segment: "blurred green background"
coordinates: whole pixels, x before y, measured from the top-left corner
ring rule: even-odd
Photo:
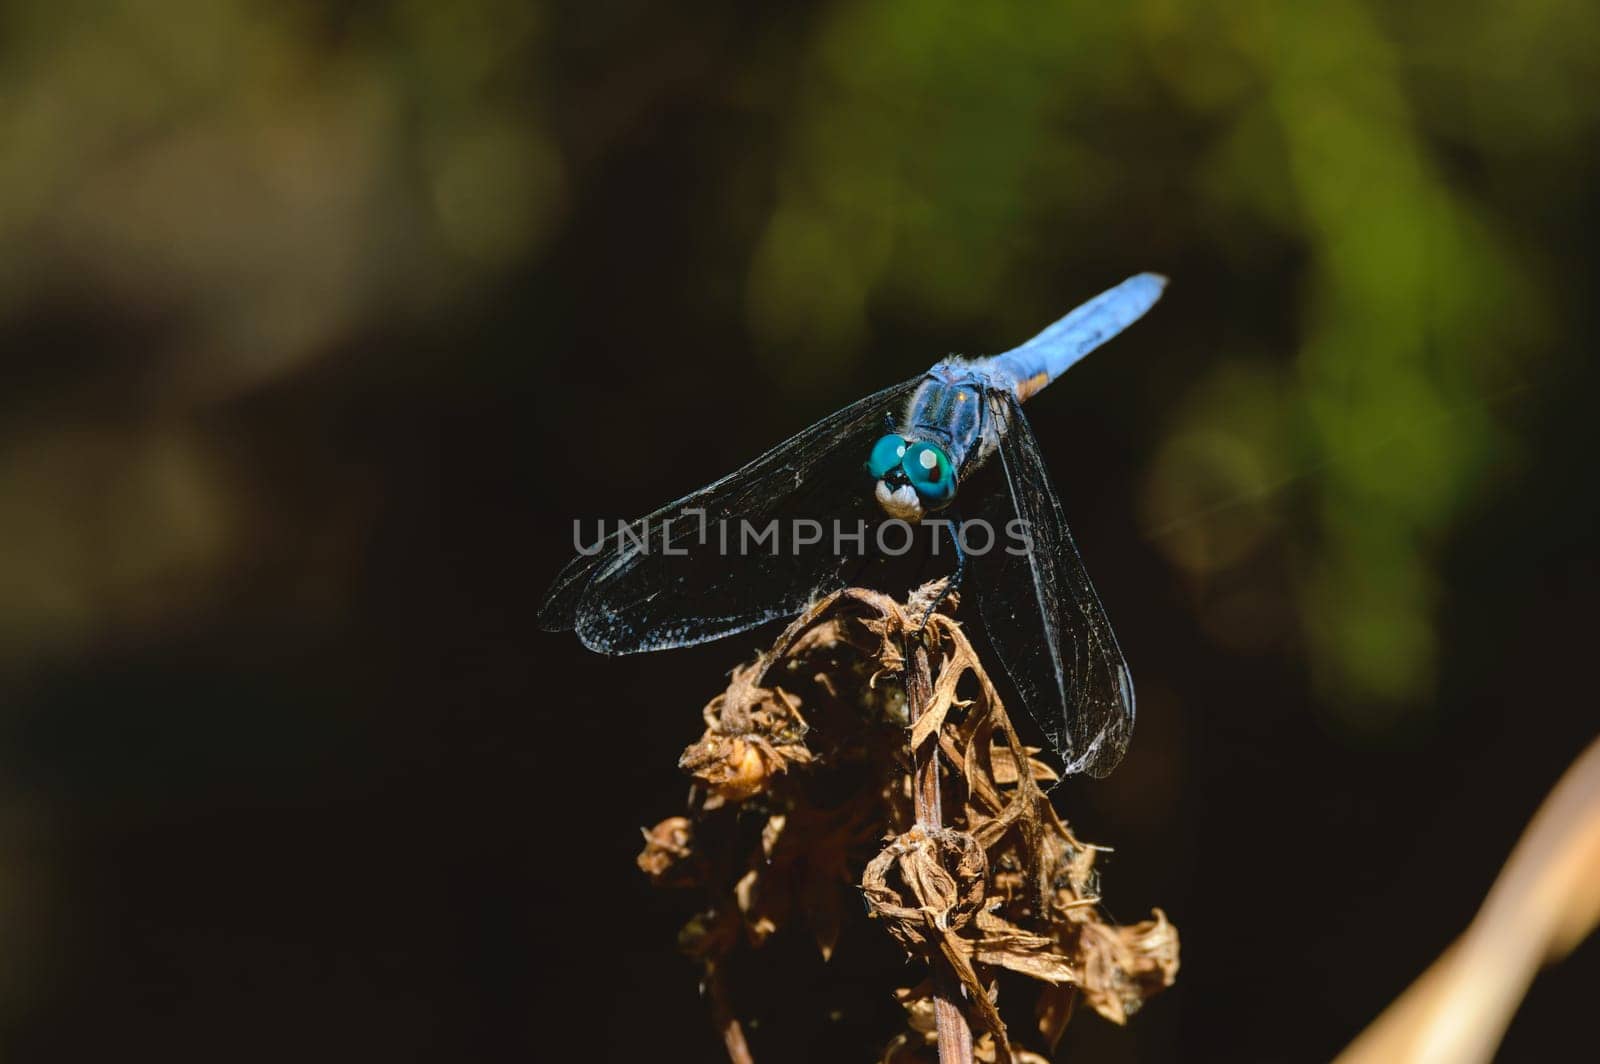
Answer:
[[[1153,315],[1033,403],[1029,413],[1142,692],[1139,731],[1117,776],[1060,792],[1082,835],[1117,847],[1107,902],[1125,920],[1162,904],[1186,936],[1181,980],[1124,1033],[1080,1017],[1067,1050],[1097,1059],[1327,1059],[1462,928],[1538,798],[1593,732],[1595,375],[1600,8],[1583,2],[1107,4],[532,5],[491,0],[322,5],[127,1],[0,6],[0,531],[0,1043],[9,1059],[64,1060],[147,1045],[174,1059],[524,1059],[570,1043],[615,1060],[669,1044],[693,1060],[715,1056],[690,969],[672,954],[675,906],[636,882],[634,830],[677,806],[676,752],[698,732],[698,707],[757,640],[610,662],[533,628],[536,599],[570,551],[572,518],[633,516],[715,477],[816,418],[947,353],[1003,350],[1128,273],[1157,269],[1174,280]],[[756,1046],[761,1059],[864,1053],[894,1029],[889,986],[839,987],[799,950],[790,1012],[839,1018]],[[1575,1037],[1600,964],[1593,945],[1537,984],[1505,1051],[1523,1060]]]

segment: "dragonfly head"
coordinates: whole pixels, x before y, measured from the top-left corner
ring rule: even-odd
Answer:
[[[880,505],[891,517],[909,521],[919,520],[925,512],[941,509],[954,499],[957,483],[955,469],[946,451],[932,442],[912,442],[896,434],[889,434],[876,441],[867,463],[867,472],[877,480],[875,495]]]

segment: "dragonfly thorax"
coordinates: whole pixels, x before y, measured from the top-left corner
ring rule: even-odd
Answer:
[[[964,471],[969,457],[975,452],[983,426],[983,416],[985,383],[973,364],[963,360],[947,360],[933,366],[919,384],[908,403],[904,422],[907,438],[938,442],[957,470]]]

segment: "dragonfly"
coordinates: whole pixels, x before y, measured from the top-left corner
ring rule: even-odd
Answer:
[[[955,568],[944,588],[973,585],[983,629],[1027,710],[1062,761],[1063,775],[1105,776],[1122,760],[1137,714],[1130,671],[1067,524],[1022,406],[1073,365],[1144,315],[1161,296],[1167,278],[1143,272],[1092,298],[1020,346],[987,358],[947,357],[919,376],[870,395],[811,425],[741,468],[635,521],[580,552],[557,576],[541,605],[537,621],[547,631],[572,631],[592,651],[616,655],[683,647],[729,636],[800,612],[821,595],[858,582],[876,554],[892,553],[882,523],[918,526],[942,522]],[[965,533],[981,521],[992,544],[1002,529],[1015,533],[1005,547],[978,551],[978,536]],[[763,549],[776,528],[797,529],[780,548]],[[868,521],[878,522],[878,538],[862,533]]]

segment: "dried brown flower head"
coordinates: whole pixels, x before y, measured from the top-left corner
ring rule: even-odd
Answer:
[[[1178,932],[1158,909],[1150,920],[1125,928],[1106,923],[1099,906],[1094,847],[1080,842],[1060,819],[1040,785],[1056,776],[1020,739],[972,646],[948,611],[924,619],[935,584],[901,604],[879,593],[852,588],[824,598],[794,622],[765,654],[733,673],[729,686],[705,708],[706,732],[684,752],[679,764],[693,779],[688,810],[649,829],[638,864],[659,885],[692,885],[706,892],[706,907],[685,928],[679,944],[704,966],[713,1009],[732,1058],[749,1060],[749,1050],[719,977],[735,951],[758,948],[780,929],[803,924],[826,959],[837,946],[842,913],[864,896],[868,910],[909,956],[927,962],[930,979],[897,992],[908,1027],[885,1048],[884,1061],[927,1060],[936,1042],[948,1054],[952,1023],[981,1032],[952,1059],[1020,1061],[1043,1059],[1013,1045],[996,1003],[1002,971],[1039,984],[1034,1020],[1041,1049],[1053,1050],[1079,996],[1105,1018],[1121,1024],[1177,975]],[[759,833],[737,828],[753,814],[762,820]]]

